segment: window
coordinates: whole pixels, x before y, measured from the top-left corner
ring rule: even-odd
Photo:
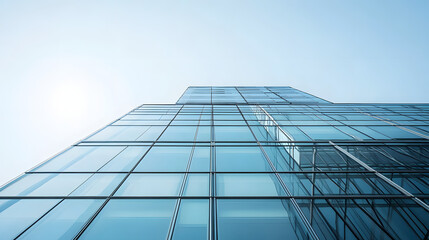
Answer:
[[[90,225],[79,239],[143,239],[166,239],[173,214],[176,200],[172,199],[112,199],[107,204]]]

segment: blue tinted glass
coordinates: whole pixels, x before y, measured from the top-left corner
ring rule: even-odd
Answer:
[[[111,171],[128,171],[132,169],[141,158],[144,154],[147,151],[148,147],[128,147],[124,150],[114,158],[101,168],[100,171],[104,172]]]
[[[234,239],[244,239],[249,240],[258,239],[307,239],[303,233],[303,228],[293,210],[289,200],[270,199],[217,199],[217,212],[218,238],[223,240]]]
[[[208,147],[195,147],[192,157],[192,159],[190,169],[191,172],[196,172],[201,171],[201,172],[210,170],[210,148]]]
[[[272,171],[260,148],[258,147],[216,147],[216,171],[223,172],[248,172],[255,171],[259,172],[268,171]]]
[[[16,181],[4,187],[0,192],[0,196],[66,196],[69,194],[91,176],[91,174],[26,174]]]
[[[0,200],[0,233],[1,239],[13,239],[38,219],[50,209],[56,205],[60,200],[56,199],[25,199],[21,200]]]
[[[142,134],[135,140],[140,141],[155,141],[160,135],[165,128],[164,126],[151,126]]]
[[[114,157],[122,151],[125,147],[118,147],[113,146],[109,147],[74,147],[70,149],[49,161],[32,171],[38,171],[42,172],[55,171],[59,172],[62,171],[96,171]]]
[[[196,139],[196,141],[210,141],[211,139],[211,127],[209,126],[199,126],[198,129]]]
[[[107,204],[90,225],[79,239],[162,239],[166,239],[176,203],[176,200],[172,199],[112,199]]]
[[[278,180],[274,174],[216,174],[216,190],[218,196],[281,196],[286,195]]]
[[[289,126],[282,126],[281,128],[285,131],[287,138],[289,138],[290,141],[310,141],[312,140],[299,129],[297,127]]]
[[[387,136],[391,138],[392,139],[420,139],[423,138],[415,134],[411,133],[407,131],[394,126],[371,126],[370,128]]]
[[[353,139],[352,137],[346,134],[331,126],[300,126],[299,128],[314,140],[326,140],[341,139],[339,140],[345,139],[345,140],[349,139]]]
[[[62,202],[45,216],[23,234],[19,239],[73,239],[87,221],[101,205],[104,200],[88,199],[69,199]]]
[[[295,164],[296,166],[296,161],[290,155],[294,153],[295,149],[296,148],[292,147],[279,145],[277,147],[263,146],[263,148],[265,152],[277,171],[291,171],[294,167]]]
[[[180,186],[182,182],[183,178],[183,174],[131,174],[115,194],[117,196],[176,196],[179,194]]]
[[[184,196],[208,196],[209,194],[209,175],[207,174],[188,174],[187,180],[184,192]]]
[[[140,136],[147,131],[150,127],[148,126],[109,126],[92,136],[85,140],[88,141],[134,141]]]
[[[208,239],[209,208],[209,199],[182,199],[180,205],[180,207],[174,230],[173,235],[173,240],[178,240],[201,239]]]
[[[197,127],[195,126],[169,126],[162,135],[159,140],[160,141],[194,141],[195,136]]]
[[[152,147],[146,155],[135,169],[134,171],[139,171],[143,172],[146,171],[155,172],[159,171],[168,172],[173,172],[177,171],[182,172],[186,171],[187,166],[192,148],[190,147]]]
[[[216,141],[255,141],[255,139],[247,126],[215,126],[215,137]]]
[[[69,195],[73,196],[109,196],[118,185],[125,176],[125,174],[94,174],[87,180]]]

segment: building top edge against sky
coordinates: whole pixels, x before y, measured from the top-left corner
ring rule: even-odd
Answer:
[[[331,104],[331,102],[288,86],[265,86],[261,87],[253,86],[189,86],[177,102],[177,104]]]

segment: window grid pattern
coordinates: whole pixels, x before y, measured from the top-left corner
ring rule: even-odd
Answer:
[[[176,104],[149,104],[140,106],[56,156],[37,166],[0,188],[0,234],[7,239],[61,238],[66,239],[124,238],[177,239],[285,239],[423,239],[428,237],[429,215],[429,104],[334,104],[288,87],[190,87]]]

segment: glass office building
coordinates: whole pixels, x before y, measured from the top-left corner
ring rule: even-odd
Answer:
[[[176,104],[142,105],[59,154],[33,168],[0,188],[0,239],[171,239],[175,240],[204,239],[247,239],[428,239],[429,225],[429,104],[336,104],[290,87],[189,87]]]

